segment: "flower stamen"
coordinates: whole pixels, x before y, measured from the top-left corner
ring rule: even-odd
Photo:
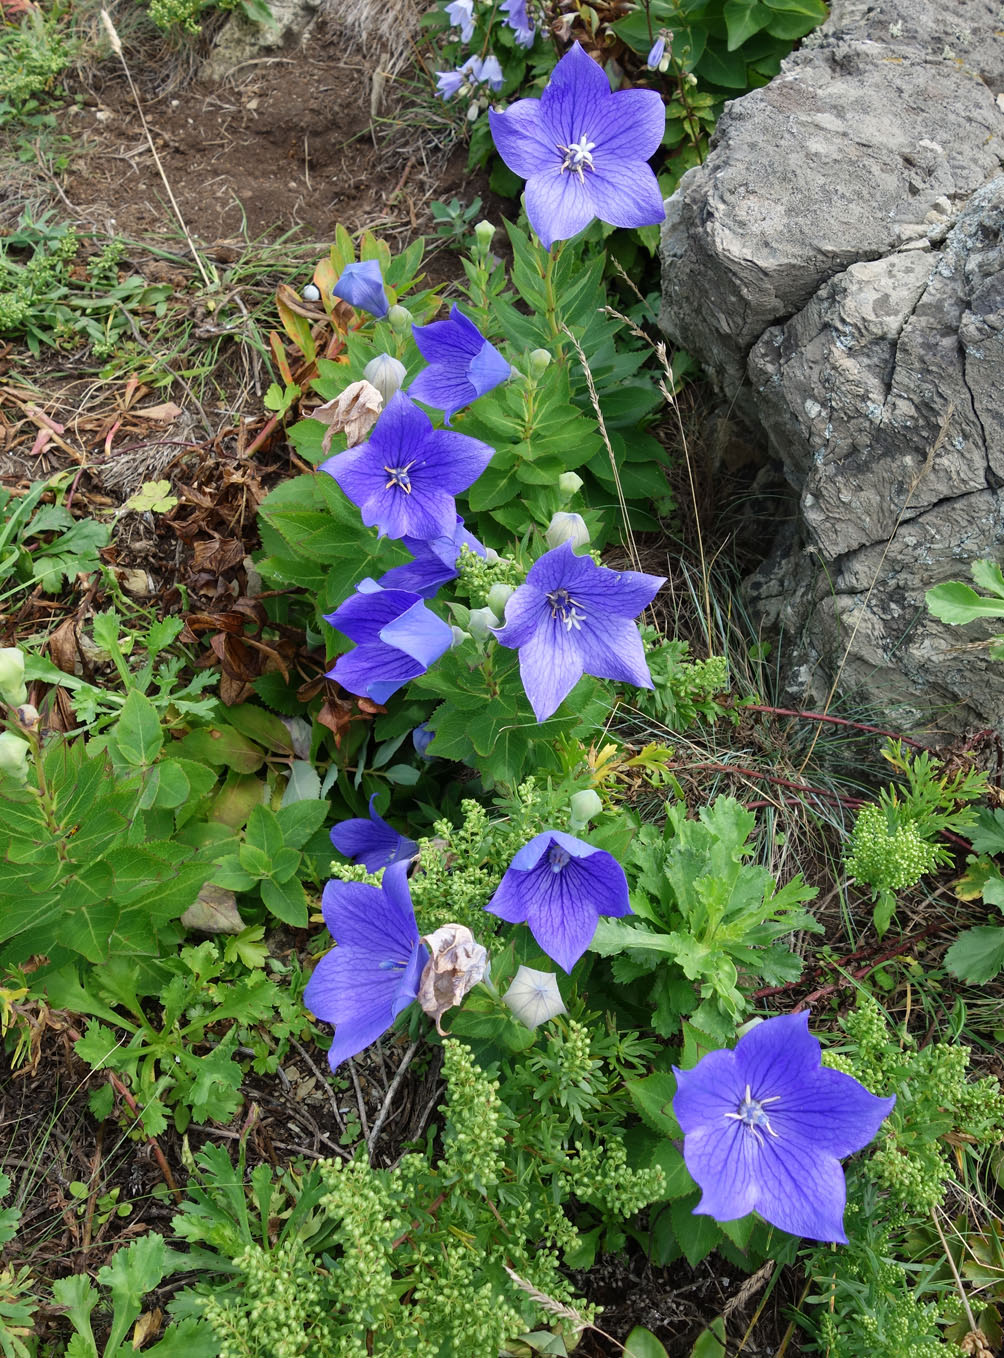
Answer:
[[[581,625],[586,617],[585,613],[579,611],[579,601],[574,600],[566,589],[559,588],[546,594],[546,598],[550,606],[552,619],[559,620],[563,623],[567,631],[581,630]]]
[[[558,144],[557,149],[565,153],[565,157],[560,168],[560,173],[567,171],[577,174],[580,180],[584,183],[584,169],[594,170],[592,152],[597,144],[588,140],[584,133],[578,142],[573,142],[567,146]]]
[[[760,1099],[753,1099],[750,1087],[747,1083],[745,1090],[745,1096],[736,1112],[724,1113],[724,1117],[738,1121],[746,1127],[760,1145],[764,1144],[763,1130],[778,1140],[778,1134],[771,1126],[764,1105],[779,1101],[781,1096],[770,1096]]]
[[[412,488],[409,475],[409,471],[416,459],[414,459],[402,467],[390,467],[385,465],[383,469],[388,475],[389,479],[385,485],[385,489],[396,487],[401,489],[407,494],[411,494]]]
[[[553,873],[559,873],[569,862],[571,857],[567,850],[556,844],[552,844],[547,856],[549,865]]]

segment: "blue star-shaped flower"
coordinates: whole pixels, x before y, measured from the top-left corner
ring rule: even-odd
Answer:
[[[525,205],[530,223],[547,250],[556,241],[574,236],[596,218],[614,226],[633,227],[662,222],[666,214],[657,181],[647,162],[660,145],[665,127],[665,107],[657,91],[637,89],[612,93],[604,70],[576,43],[553,69],[551,78],[540,99],[519,99],[503,112],[489,112],[491,132],[500,157],[515,174],[526,180]]]
[[[412,398],[443,412],[447,427],[453,414],[509,378],[512,367],[455,304],[448,319],[423,326],[413,325],[412,330],[418,348],[429,364],[410,384],[408,391]]]
[[[540,948],[568,973],[593,939],[599,915],[622,916],[631,913],[628,901],[628,886],[623,869],[612,855],[566,833],[552,829],[539,834],[516,853],[497,890],[484,909],[511,923],[527,923]]]
[[[482,558],[486,556],[486,549],[474,536],[463,527],[463,519],[457,514],[454,533],[426,541],[405,537],[401,542],[413,556],[412,561],[390,569],[377,581],[382,587],[409,590],[426,598],[434,598],[441,585],[457,577],[457,562],[463,546]]]
[[[304,991],[304,1004],[319,1018],[336,1026],[328,1060],[332,1069],[376,1040],[415,998],[429,953],[420,942],[407,882],[407,863],[399,862],[387,867],[380,887],[360,883],[330,881],[321,895],[325,922],[338,945],[319,961]]]
[[[407,681],[425,672],[451,645],[453,636],[451,627],[428,609],[420,596],[409,591],[384,589],[370,578],[360,581],[356,592],[333,613],[324,616],[326,621],[357,644],[356,649],[339,657],[327,675],[352,693],[382,704]]]
[[[372,431],[369,440],[320,464],[320,470],[332,476],[351,501],[359,507],[364,523],[392,538],[410,537],[426,541],[454,534],[456,519],[455,495],[468,488],[487,467],[495,450],[480,441],[452,430],[434,430],[428,417],[399,390],[388,402]]]
[[[514,32],[516,45],[526,48],[532,46],[535,34],[533,23],[528,16],[526,0],[502,0],[501,11],[506,14],[506,23]]]
[[[520,671],[524,689],[539,722],[551,716],[584,673],[648,688],[653,687],[637,625],[632,621],[652,599],[666,579],[636,572],[618,572],[596,565],[589,556],[577,556],[567,541],[538,559],[506,604],[504,626],[494,633],[500,644],[519,650]]]
[[[368,818],[352,818],[341,822],[330,830],[330,838],[335,848],[347,858],[361,862],[368,872],[374,872],[395,862],[410,861],[418,852],[417,842],[399,834],[373,809],[377,793],[370,797]]]
[[[332,294],[359,309],[365,310],[380,319],[387,315],[389,308],[379,263],[371,259],[347,264],[332,289]]]
[[[895,1103],[895,1096],[883,1098],[873,1095],[849,1075],[820,1065],[820,1043],[808,1031],[807,1011],[765,1020],[743,1036],[734,1049],[709,1052],[691,1071],[675,1070],[678,1088],[672,1107],[684,1135],[684,1156],[688,1171],[704,1192],[695,1212],[728,1222],[755,1210],[769,1223],[792,1234],[820,1241],[847,1242],[843,1226],[846,1186],[840,1160],[870,1143]]]

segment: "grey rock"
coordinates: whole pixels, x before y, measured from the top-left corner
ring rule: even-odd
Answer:
[[[1004,540],[1004,257],[1004,116],[995,97],[1004,83],[1004,53],[996,1],[835,0],[829,22],[787,61],[773,83],[727,106],[706,163],[687,174],[670,203],[663,238],[664,330],[693,354],[780,461],[799,501],[794,527],[746,588],[764,622],[786,631],[782,655],[790,696],[824,702],[834,683],[868,701],[897,708],[902,720],[952,733],[974,723],[1004,728],[1004,669],[965,645],[977,632],[944,627],[928,616],[923,595],[935,582],[967,576],[973,559],[1001,557]]]

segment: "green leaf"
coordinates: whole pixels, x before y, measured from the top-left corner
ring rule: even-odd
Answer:
[[[731,53],[744,44],[750,37],[768,24],[772,17],[770,10],[758,0],[726,0],[723,11],[728,33],[728,49]]]
[[[277,918],[294,927],[304,928],[308,922],[308,903],[304,889],[298,879],[294,878],[284,883],[278,883],[270,879],[263,880],[261,884],[262,899],[267,907]]]
[[[947,582],[934,587],[926,592],[925,597],[929,611],[938,619],[949,624],[961,625],[983,617],[1004,617],[1004,600],[987,599],[979,595],[969,586],[960,582]]]
[[[386,769],[386,776],[390,782],[402,786],[413,786],[420,780],[421,772],[415,766],[400,763],[392,765]]]
[[[727,1358],[725,1320],[719,1316],[714,1318],[709,1327],[703,1331],[695,1343],[691,1351],[691,1358]]]
[[[164,738],[156,708],[146,696],[134,689],[128,695],[122,709],[121,715],[114,729],[114,739],[124,759],[133,766],[140,767],[151,765],[161,750]]]
[[[189,732],[181,741],[172,746],[172,753],[199,763],[226,767],[245,774],[256,772],[264,761],[264,755],[260,747],[227,724],[221,723]]]
[[[280,808],[277,814],[277,819],[282,832],[284,843],[298,849],[302,849],[313,834],[326,822],[331,804],[326,800],[301,799],[292,802]]]
[[[699,1194],[695,1193],[676,1200],[670,1205],[670,1215],[675,1235],[681,1249],[689,1264],[694,1267],[714,1249],[721,1238],[720,1229],[711,1217],[704,1215],[694,1215],[693,1210],[699,1199]]]
[[[52,1292],[57,1306],[66,1309],[68,1318],[83,1342],[77,1351],[88,1358],[97,1358],[97,1351],[89,1316],[99,1302],[98,1293],[86,1275],[70,1275],[53,1281]]]
[[[979,926],[964,931],[949,949],[945,957],[945,963],[950,973],[968,984],[977,985],[984,984],[995,978],[1004,967],[1004,927]]]
[[[256,879],[263,878],[267,876],[271,869],[271,859],[265,852],[256,845],[249,843],[242,843],[238,851],[238,859],[242,869]],[[223,884],[218,879],[217,884]]]
[[[795,41],[810,32],[826,19],[827,9],[822,0],[763,0],[767,8],[774,13],[766,27],[772,36],[789,41]]]
[[[129,1328],[141,1312],[145,1296],[159,1286],[167,1269],[165,1238],[155,1233],[151,1233],[136,1240],[126,1248],[117,1250],[110,1264],[98,1270],[98,1282],[110,1289],[113,1306],[113,1315],[106,1351],[114,1354]]]
[[[992,811],[986,807],[982,807],[977,810],[976,824],[967,830],[967,836],[976,853],[991,854],[1004,853],[1004,808],[998,808]]]
[[[636,1326],[629,1334],[625,1343],[623,1353],[623,1358],[668,1358],[666,1349],[653,1333],[644,1327]]]
[[[983,560],[972,563],[971,574],[974,582],[978,587],[988,591],[1004,600],[1004,574],[997,563],[989,560]]]
[[[668,1138],[680,1138],[681,1132],[672,1111],[672,1103],[677,1091],[676,1079],[671,1073],[657,1072],[641,1079],[625,1081],[625,1086],[637,1112],[651,1129]]]
[[[278,883],[285,883],[296,874],[301,862],[301,855],[299,851],[291,847],[283,847],[273,856],[270,876],[272,880]]]
[[[247,845],[260,849],[267,859],[273,859],[282,847],[284,838],[280,823],[275,813],[260,803],[252,811],[248,820],[246,834]],[[255,871],[242,858],[243,865],[250,871]]]

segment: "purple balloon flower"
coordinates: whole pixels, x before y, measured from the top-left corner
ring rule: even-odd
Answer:
[[[547,250],[557,240],[574,236],[596,217],[612,226],[633,227],[662,222],[665,214],[661,192],[647,161],[660,145],[665,125],[665,108],[657,91],[636,89],[612,93],[604,72],[576,42],[557,65],[540,99],[519,99],[504,112],[489,112],[491,131],[500,157],[513,172],[526,180],[525,205],[530,223]]]
[[[514,31],[516,44],[523,47],[530,47],[534,40],[534,27],[527,13],[526,0],[502,0],[501,11],[506,14],[506,22]]]
[[[551,716],[584,673],[653,688],[641,638],[633,619],[646,607],[666,579],[636,572],[618,572],[596,565],[590,556],[577,556],[567,541],[539,558],[506,604],[504,625],[494,634],[501,645],[519,650],[520,672],[524,688],[539,723]]]
[[[413,561],[390,569],[377,581],[382,587],[409,590],[426,598],[433,598],[442,584],[456,578],[458,573],[456,564],[463,545],[482,558],[486,556],[486,548],[464,527],[462,518],[457,514],[454,533],[426,541],[405,537],[401,542],[412,555]]]
[[[371,873],[396,862],[409,861],[419,852],[417,842],[399,834],[374,811],[376,793],[369,800],[369,818],[354,818],[343,821],[331,829],[330,838],[335,848],[347,858],[360,862]]]
[[[320,469],[333,477],[350,500],[359,507],[364,523],[393,538],[410,537],[426,541],[453,534],[456,521],[455,495],[468,488],[487,467],[495,450],[478,440],[451,430],[434,430],[430,418],[399,391],[388,402],[372,431],[369,440],[320,463]]]
[[[725,1222],[757,1211],[768,1223],[793,1234],[815,1240],[846,1243],[843,1221],[847,1184],[839,1161],[869,1143],[895,1103],[895,1097],[881,1098],[870,1093],[850,1075],[820,1065],[820,1043],[808,1031],[808,1012],[766,1019],[743,1036],[734,1049],[709,1052],[691,1071],[675,1070],[678,1088],[672,1107],[684,1135],[684,1156],[687,1168],[704,1193],[695,1211]]]
[[[386,868],[381,886],[339,881],[328,882],[321,897],[325,922],[338,945],[319,961],[304,991],[304,1004],[319,1018],[336,1026],[328,1058],[332,1069],[376,1040],[415,998],[429,953],[420,942],[407,882],[407,865],[400,861]]]
[[[630,913],[627,881],[622,867],[611,854],[563,832],[552,830],[539,834],[517,852],[486,909],[509,923],[527,923],[540,948],[568,973],[593,939],[599,915],[622,916]]]
[[[451,645],[453,637],[451,627],[428,609],[419,595],[410,591],[385,589],[368,577],[359,583],[357,592],[324,619],[357,644],[356,649],[339,657],[327,675],[352,693],[382,704],[407,681],[425,672]]]
[[[332,294],[359,309],[365,310],[380,319],[387,315],[389,308],[379,263],[371,259],[347,264],[332,289]]]
[[[444,412],[447,427],[453,414],[509,378],[512,368],[496,348],[483,337],[475,324],[454,305],[448,319],[423,326],[413,325],[412,330],[418,348],[429,364],[412,382],[408,390],[411,398]]]
[[[470,41],[474,31],[473,0],[453,0],[445,6],[445,12],[449,18],[451,25],[461,29],[461,40],[466,43]]]
[[[412,731],[412,741],[416,752],[422,760],[429,758],[428,751],[435,734],[426,723],[422,723]]]
[[[493,54],[483,59],[477,56],[471,56],[459,67],[452,71],[435,73],[437,82],[436,96],[445,99],[451,98],[466,86],[467,93],[473,93],[477,86],[485,84],[495,91],[499,91],[504,83],[504,76],[500,64]]]

